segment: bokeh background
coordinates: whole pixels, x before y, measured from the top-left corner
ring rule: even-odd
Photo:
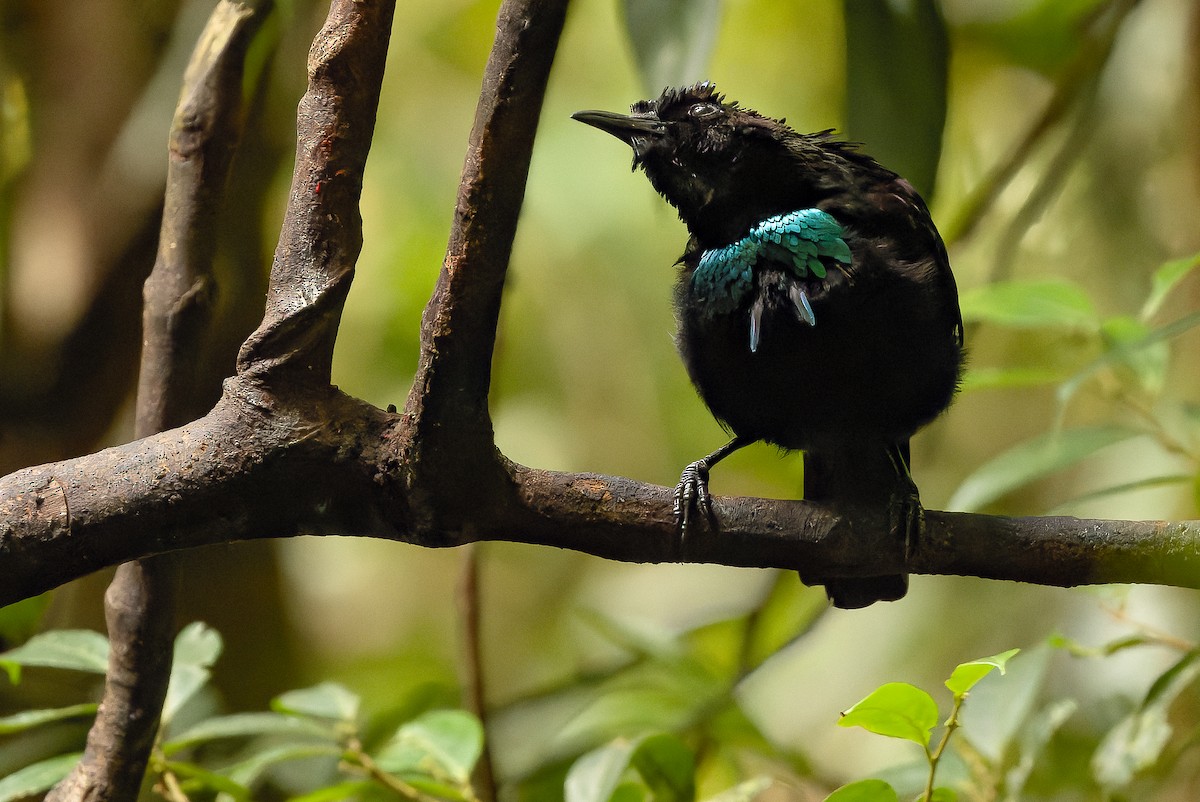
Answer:
[[[669,295],[686,230],[613,140],[569,119],[580,108],[621,110],[672,81],[713,79],[727,95],[802,130],[839,129],[921,184],[947,241],[967,314],[971,371],[956,405],[914,440],[914,474],[927,507],[1122,518],[1195,519],[1200,428],[1197,336],[1185,319],[1199,307],[1200,281],[1188,272],[1200,247],[1200,14],[1193,0],[944,0],[928,18],[928,4],[766,0],[650,3],[574,0],[548,90],[502,311],[491,405],[500,449],[515,461],[544,468],[615,474],[664,485],[726,437],[695,396],[674,351]],[[732,695],[766,742],[708,767],[712,790],[762,765],[786,778],[792,799],[913,759],[912,746],[835,726],[839,712],[887,680],[937,688],[956,663],[1021,646],[1008,677],[981,685],[967,729],[988,756],[1053,700],[1075,699],[1079,707],[1058,732],[1028,798],[1103,799],[1088,766],[1097,744],[1200,635],[1196,592],[1152,587],[1063,590],[968,578],[914,576],[908,598],[860,611],[826,610],[820,593],[769,572],[709,566],[635,566],[523,545],[494,543],[479,547],[485,664],[495,753],[502,776],[524,777],[581,745],[638,729],[690,726],[677,677],[620,673],[637,649],[734,651],[717,624],[749,615],[772,588],[793,599],[802,635],[736,683]],[[142,281],[153,260],[168,128],[184,63],[211,3],[90,0],[67,8],[28,0],[3,0],[0,20],[0,473],[129,439]],[[230,709],[254,709],[278,692],[331,677],[362,693],[374,714],[457,698],[457,594],[463,554],[367,540],[309,537],[196,552],[180,620],[205,619],[226,638],[217,684]],[[366,240],[335,354],[335,384],[379,406],[403,403],[417,362],[419,317],[437,277],[497,6],[495,1],[409,0],[398,9],[362,205]],[[254,100],[220,244],[222,334],[212,342],[211,371],[229,373],[235,346],[256,323],[291,171],[295,104],[303,90],[305,52],[327,9],[306,0],[283,1],[253,52],[247,86]],[[797,497],[803,480],[800,457],[753,446],[714,471],[714,493]],[[1170,707],[1175,746],[1133,785],[1157,799],[1188,799],[1200,762],[1185,747],[1200,721],[1200,703],[1191,687]],[[61,590],[5,619],[10,644],[38,626],[101,626],[102,575]],[[1078,657],[1046,640],[1056,633],[1095,647],[1132,632],[1172,636],[1102,658]],[[62,678],[31,679],[16,690],[0,684],[5,709],[66,694]],[[1147,309],[1154,277],[1166,262],[1178,266],[1169,294]],[[1180,319],[1179,333],[1146,347],[1147,334]]]

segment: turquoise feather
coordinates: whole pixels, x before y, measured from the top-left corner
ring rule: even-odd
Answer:
[[[851,263],[851,252],[843,238],[844,230],[834,217],[819,209],[809,208],[767,218],[753,227],[745,237],[729,245],[704,251],[691,278],[693,288],[702,301],[715,313],[728,313],[737,308],[753,288],[753,268],[763,259],[790,267],[798,278],[807,278],[810,274],[818,278],[825,278],[827,269],[821,258],[828,258],[847,265]]]

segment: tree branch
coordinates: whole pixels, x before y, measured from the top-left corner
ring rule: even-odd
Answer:
[[[298,107],[296,160],[287,209],[272,265],[264,320],[242,347],[237,366],[238,374],[256,376],[264,381],[285,375],[303,383],[328,384],[337,329],[362,242],[361,217],[358,206],[365,164],[371,144],[395,4],[393,0],[333,0],[325,26],[316,36],[308,58],[309,86]]]

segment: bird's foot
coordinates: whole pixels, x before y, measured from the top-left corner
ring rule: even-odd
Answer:
[[[710,468],[708,459],[700,459],[686,466],[676,487],[673,496],[673,509],[681,546],[685,540],[693,519],[693,512],[697,512],[707,518],[711,513],[711,499],[708,489],[709,472]]]
[[[913,554],[924,527],[924,509],[916,486],[909,477],[908,480],[901,483],[893,493],[889,504],[891,531],[895,537],[903,542],[905,561]]]

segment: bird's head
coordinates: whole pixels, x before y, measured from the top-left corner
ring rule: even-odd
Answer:
[[[579,111],[572,117],[616,136],[633,148],[633,169],[643,168],[653,187],[673,205],[694,233],[705,218],[717,217],[739,226],[722,207],[730,203],[753,218],[757,199],[769,205],[780,180],[778,161],[784,150],[783,138],[796,135],[780,120],[768,118],[723,97],[709,81],[684,88],[667,88],[657,99],[635,102],[629,115],[603,111]]]

